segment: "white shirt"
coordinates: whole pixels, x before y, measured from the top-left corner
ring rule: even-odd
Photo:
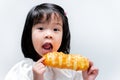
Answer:
[[[35,62],[31,59],[27,58],[23,60],[18,63],[14,66],[13,67],[8,73],[5,78],[5,80],[33,80],[33,76],[32,67],[34,64]],[[81,71],[77,71],[66,69],[60,69],[56,68],[46,67],[46,70],[44,74],[44,80],[82,80]]]

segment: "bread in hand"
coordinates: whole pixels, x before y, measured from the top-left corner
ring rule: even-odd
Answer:
[[[51,66],[52,67],[65,69],[80,70],[87,70],[89,67],[89,62],[87,58],[77,54],[66,54],[62,52],[50,52],[48,53],[43,56],[45,59],[43,62],[46,66]]]

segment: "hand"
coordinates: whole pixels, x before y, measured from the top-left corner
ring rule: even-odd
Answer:
[[[90,67],[89,66],[88,70],[84,71],[82,71],[82,75],[84,80],[95,80],[95,79],[98,74],[98,70],[99,72],[98,68],[97,68],[94,66],[92,61],[89,61]]]
[[[43,76],[44,73],[46,68],[45,69],[45,65],[41,62],[43,62],[44,58],[42,58],[36,62],[32,69],[33,70],[33,74],[34,80],[43,80],[44,79]]]

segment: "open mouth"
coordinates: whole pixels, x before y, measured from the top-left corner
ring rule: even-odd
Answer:
[[[43,44],[42,48],[46,50],[52,50],[53,48],[52,44],[50,43],[47,43]]]

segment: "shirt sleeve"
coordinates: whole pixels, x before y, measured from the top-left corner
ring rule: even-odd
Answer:
[[[7,74],[5,78],[5,80],[33,80],[33,76],[32,69],[33,62],[30,61],[32,60],[27,59],[25,60],[24,60],[18,63],[14,66],[13,67]]]

